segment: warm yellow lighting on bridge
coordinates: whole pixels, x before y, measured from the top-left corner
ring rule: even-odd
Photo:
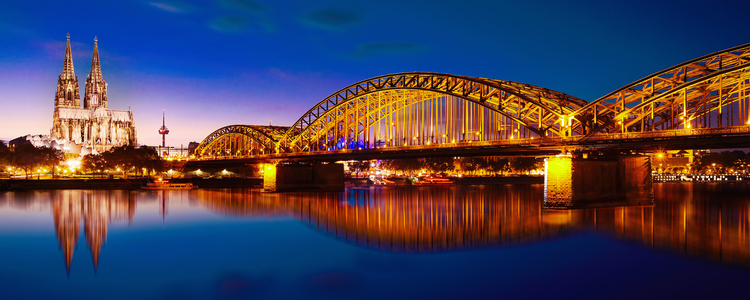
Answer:
[[[222,174],[226,175],[228,172],[225,168],[222,172]]]

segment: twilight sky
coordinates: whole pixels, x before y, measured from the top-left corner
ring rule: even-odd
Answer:
[[[62,71],[66,33],[70,32],[75,69],[83,97],[85,80],[90,68],[94,36],[98,37],[103,76],[108,84],[109,109],[133,110],[139,144],[160,144],[161,111],[166,109],[168,129],[167,145],[178,146],[203,139],[214,130],[229,124],[259,124],[290,125],[323,98],[350,84],[383,74],[415,71],[438,72],[522,82],[558,90],[589,101],[647,75],[700,56],[750,42],[749,2],[745,0],[727,1],[530,1],[440,1],[383,0],[379,1],[273,1],[267,0],[159,1],[115,0],[107,1],[2,1],[0,20],[0,141],[28,134],[49,134],[58,74]]]

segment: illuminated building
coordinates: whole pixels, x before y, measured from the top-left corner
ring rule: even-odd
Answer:
[[[133,115],[131,111],[108,110],[107,84],[102,75],[97,42],[96,37],[90,73],[87,78],[82,107],[77,76],[75,76],[70,43],[70,35],[68,37],[63,69],[58,81],[57,91],[55,95],[53,125],[50,135],[52,139],[61,139],[97,151],[105,151],[115,146],[128,145],[136,146],[136,131],[134,126]]]

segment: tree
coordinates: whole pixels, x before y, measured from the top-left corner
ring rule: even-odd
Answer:
[[[489,165],[489,160],[485,157],[462,157],[459,161],[459,165],[462,171],[475,173],[479,170],[483,170],[487,169]]]
[[[136,151],[136,160],[134,164],[137,169],[137,171],[141,171],[142,169],[153,170],[157,172],[163,171],[164,165],[162,160],[155,148],[144,146],[140,146]]]
[[[139,175],[143,174],[143,169],[159,172],[163,171],[164,167],[162,160],[155,148],[143,146],[138,148],[130,146],[122,146],[118,147],[114,147],[107,151],[99,154],[90,154],[85,156],[82,160],[82,167],[89,173],[97,172],[107,169],[115,169],[120,168],[125,174],[132,170],[134,174]]]
[[[64,161],[65,156],[63,151],[54,148],[48,147],[42,147],[37,149],[39,157],[39,165],[43,166],[51,169],[53,176],[55,167]]]
[[[360,172],[367,171],[370,169],[370,162],[368,161],[353,161],[349,163],[349,168],[352,172],[356,172],[359,177]]]
[[[422,168],[422,164],[419,159],[396,159],[392,160],[382,160],[381,165],[388,169],[399,171],[403,173],[412,173],[421,169]]]
[[[694,165],[694,170],[696,171],[718,173],[726,172],[731,168],[735,168],[743,164],[747,164],[748,160],[746,153],[738,150],[733,151],[715,152],[701,155]]]
[[[454,162],[454,157],[434,157],[432,158],[426,158],[423,163],[426,169],[427,169],[434,173],[441,173],[450,172],[454,171],[455,167]]]
[[[501,173],[502,176],[502,173],[507,169],[510,164],[510,160],[508,158],[502,157],[494,157],[490,159],[489,160],[488,171],[495,173]]]
[[[524,172],[532,170],[536,168],[536,158],[532,157],[513,157],[510,161],[510,168],[516,172]]]
[[[37,166],[38,162],[37,157],[37,150],[32,144],[28,143],[24,143],[14,147],[12,149],[11,159],[12,163],[15,167],[23,170],[27,179],[29,176],[29,171],[33,170],[33,168]]]
[[[6,149],[6,160],[9,164],[14,166],[23,170],[28,179],[29,172],[34,170],[35,168],[43,166],[52,168],[60,163],[64,157],[62,151],[53,148],[45,147],[41,147],[37,148],[30,143],[24,143],[12,148]]]
[[[82,159],[81,163],[82,169],[89,173],[101,172],[103,170],[110,168],[110,167],[102,154],[95,154],[91,154],[85,155]]]
[[[10,157],[11,153],[9,148],[2,142],[0,140],[0,166],[0,170],[4,170],[7,166],[11,165],[10,161]]]

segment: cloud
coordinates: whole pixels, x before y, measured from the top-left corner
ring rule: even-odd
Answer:
[[[194,4],[182,1],[168,1],[164,2],[149,2],[149,4],[160,9],[174,13],[186,13],[194,11],[196,7]]]
[[[228,15],[226,16],[221,16],[209,21],[209,27],[218,31],[229,33],[234,33],[241,32],[247,29],[249,23],[249,19],[247,17],[239,15]]]
[[[341,31],[350,26],[360,21],[361,17],[355,13],[349,11],[334,9],[327,9],[323,10],[318,10],[307,13],[300,19],[303,23],[316,28],[335,31]]]
[[[376,42],[372,43],[366,43],[358,44],[355,50],[351,54],[353,58],[364,58],[380,54],[399,55],[409,54],[425,50],[427,46],[422,44],[403,42]]]
[[[265,12],[269,10],[268,8],[260,4],[251,1],[243,0],[219,0],[219,5],[223,8],[235,12],[240,11],[238,12],[253,13],[260,13]]]

